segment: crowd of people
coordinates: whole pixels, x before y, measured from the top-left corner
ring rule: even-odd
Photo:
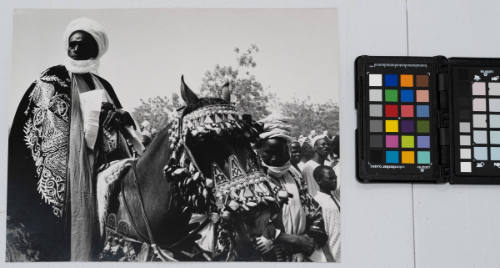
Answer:
[[[286,244],[293,244],[300,249],[292,257],[291,261],[303,261],[307,260],[323,262],[328,261],[338,262],[340,258],[340,189],[339,176],[340,170],[339,135],[333,136],[326,130],[319,134],[313,130],[308,134],[297,137],[290,137],[291,126],[286,117],[278,114],[273,114],[259,121],[266,130],[261,135],[262,141],[255,147],[269,176],[273,178],[293,196],[282,209],[284,228],[285,233],[278,237]],[[319,205],[327,238],[325,243],[309,233],[311,228],[324,228],[307,222],[314,222],[308,218],[309,210],[313,210],[310,198]],[[145,146],[149,144],[157,132],[146,119],[141,124],[140,130],[143,137],[143,142]],[[271,248],[271,242],[261,238],[257,242],[265,248]],[[317,246],[321,244],[325,244],[321,249]]]

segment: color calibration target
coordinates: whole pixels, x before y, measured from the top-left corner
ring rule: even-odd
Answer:
[[[460,136],[459,140],[460,146],[460,172],[465,173],[473,172],[473,168],[487,168],[486,162],[497,161],[500,166],[500,82],[486,81],[475,81],[471,83],[472,99],[472,122],[464,121],[459,122],[459,128]]]
[[[368,73],[369,99],[368,109],[369,113],[369,162],[373,164],[431,165],[430,142],[430,115],[429,76],[424,74]]]

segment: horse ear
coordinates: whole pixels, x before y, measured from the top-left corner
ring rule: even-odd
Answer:
[[[181,77],[181,85],[180,89],[182,98],[186,104],[187,105],[189,106],[191,104],[197,103],[199,99],[198,98],[197,96],[185,83],[183,75]]]
[[[222,99],[230,103],[231,94],[230,83],[231,82],[227,81],[226,82],[222,87]]]

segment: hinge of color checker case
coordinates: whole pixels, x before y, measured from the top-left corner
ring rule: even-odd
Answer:
[[[449,106],[449,82],[447,63],[446,59],[442,59],[444,60],[439,61],[439,66],[437,79],[438,107],[438,112],[437,123],[439,131],[439,139],[440,171],[442,180],[448,180],[450,172],[450,136],[449,127],[450,123]]]

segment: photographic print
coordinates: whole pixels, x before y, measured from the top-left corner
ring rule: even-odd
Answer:
[[[9,92],[9,117],[6,261],[13,262],[56,261],[200,261],[341,262],[341,210],[339,134],[339,61],[337,9],[16,9],[13,17],[12,86]]]

